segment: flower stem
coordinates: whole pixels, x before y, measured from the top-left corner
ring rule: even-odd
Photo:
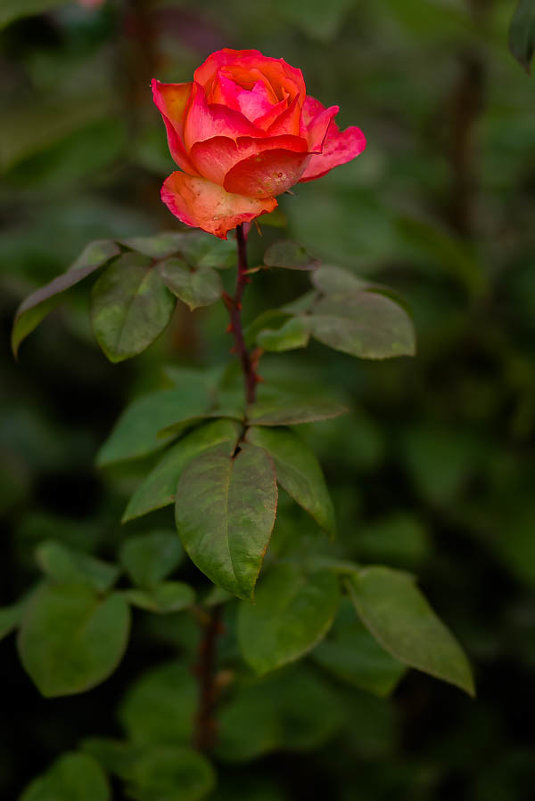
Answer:
[[[209,751],[215,744],[217,733],[217,722],[215,718],[215,710],[218,694],[216,676],[217,638],[222,629],[221,617],[223,609],[222,605],[216,605],[207,613],[206,617],[201,623],[203,631],[198,651],[198,660],[195,670],[198,682],[198,707],[193,742],[194,747],[198,750],[204,752]]]
[[[258,381],[254,361],[245,343],[241,315],[243,293],[247,284],[251,281],[247,274],[248,267],[247,258],[247,246],[246,237],[242,223],[236,229],[238,255],[237,276],[234,296],[227,296],[226,303],[230,317],[230,324],[229,329],[234,338],[234,349],[240,360],[243,374],[246,400],[247,404],[254,403],[256,395],[256,385]]]

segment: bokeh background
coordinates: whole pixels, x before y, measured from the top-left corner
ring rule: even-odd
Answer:
[[[278,750],[251,763],[223,768],[222,798],[238,801],[391,801],[528,801],[535,786],[534,734],[530,711],[535,665],[535,287],[533,193],[535,183],[533,83],[507,51],[507,29],[515,6],[511,0],[211,0],[113,0],[77,2],[6,0],[0,5],[2,123],[0,145],[3,179],[0,192],[1,324],[0,506],[2,514],[0,604],[12,603],[39,577],[33,549],[49,537],[110,558],[131,531],[172,525],[171,513],[121,530],[119,520],[136,472],[100,473],[94,467],[95,453],[127,401],[161,385],[164,364],[213,365],[229,357],[222,308],[192,314],[180,307],[167,333],[141,357],[117,366],[108,364],[92,339],[88,317],[88,286],[83,286],[22,346],[19,364],[9,354],[9,332],[15,308],[26,294],[64,270],[90,239],[148,234],[174,227],[175,222],[158,198],[161,182],[172,169],[160,117],[150,100],[149,79],[184,81],[210,52],[221,47],[256,48],[302,68],[309,92],[327,104],[339,103],[341,125],[358,124],[369,140],[362,157],[281,199],[280,229],[263,225],[263,239],[252,233],[252,261],[273,238],[288,234],[324,260],[391,285],[413,312],[419,343],[417,358],[366,364],[320,346],[266,361],[265,376],[278,373],[319,380],[351,402],[352,415],[313,427],[306,433],[323,464],[333,493],[342,541],[351,557],[413,569],[436,610],[461,640],[476,668],[478,700],[412,672],[387,701],[353,691],[347,695],[348,718],[341,731],[311,754]],[[12,637],[0,643],[2,730],[0,736],[0,797],[14,799],[27,781],[86,736],[116,734],[115,706],[135,677],[177,652],[169,623],[156,625],[139,614],[126,658],[112,679],[89,694],[45,702],[20,668]],[[259,275],[249,292],[248,314],[284,303],[305,290],[305,277],[280,271]]]

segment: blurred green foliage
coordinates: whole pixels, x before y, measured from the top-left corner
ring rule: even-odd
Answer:
[[[21,298],[65,270],[90,239],[135,237],[173,228],[174,221],[158,199],[161,182],[172,169],[159,115],[150,103],[149,78],[184,82],[209,52],[224,46],[255,48],[302,68],[310,93],[326,103],[339,103],[342,125],[359,124],[368,138],[368,148],[358,160],[280,200],[285,235],[304,244],[314,255],[370,281],[392,285],[414,315],[420,351],[414,360],[366,364],[313,343],[306,352],[265,355],[261,375],[289,386],[330,385],[352,408],[351,415],[299,428],[325,469],[335,508],[340,550],[360,562],[379,562],[417,571],[428,597],[477,665],[477,702],[420,674],[408,673],[389,701],[366,693],[366,666],[343,662],[344,618],[309,662],[268,676],[259,688],[238,670],[239,691],[222,706],[215,801],[296,801],[327,798],[336,801],[450,801],[527,801],[535,784],[532,726],[526,711],[535,665],[535,369],[535,291],[533,207],[533,86],[506,49],[513,4],[504,0],[369,0],[217,2],[107,0],[101,4],[7,1],[0,11],[3,119],[0,135],[2,237],[0,241],[2,338],[0,448],[0,508],[3,514],[1,632],[16,625],[21,609],[13,605],[40,576],[38,566],[87,576],[82,608],[100,580],[114,582],[107,564],[67,558],[63,546],[114,563],[119,552],[144,604],[159,606],[154,587],[198,579],[198,573],[175,552],[168,555],[180,581],[169,583],[149,545],[164,542],[173,517],[169,507],[120,528],[126,501],[154,461],[150,444],[142,464],[94,469],[96,453],[124,406],[144,392],[174,392],[168,365],[215,366],[229,358],[222,305],[192,313],[181,303],[167,332],[138,359],[113,367],[106,362],[89,333],[87,288],[80,287],[21,348],[19,365],[9,355],[10,324]],[[20,669],[11,638],[2,642],[2,702],[5,722],[0,737],[0,796],[13,799],[60,755],[77,747],[27,790],[24,799],[48,799],[54,776],[62,776],[70,799],[91,789],[91,801],[109,796],[98,762],[116,776],[130,775],[129,796],[144,800],[182,781],[186,801],[209,793],[214,780],[209,764],[186,749],[190,738],[178,714],[191,700],[191,675],[177,665],[177,653],[194,662],[198,628],[181,612],[156,616],[140,610],[135,615],[128,657],[108,682],[79,697],[43,701]],[[290,301],[308,288],[306,275],[282,270],[258,273],[247,293],[247,317]],[[272,547],[283,551],[297,526],[302,548],[316,549],[319,534],[307,517],[283,498]],[[220,659],[236,671],[236,622],[229,611]],[[251,235],[251,265],[281,233],[262,224],[263,238]],[[380,662],[388,685],[393,666],[371,650],[367,657]],[[173,603],[181,604],[183,588],[173,588]],[[114,778],[113,799],[123,798]]]

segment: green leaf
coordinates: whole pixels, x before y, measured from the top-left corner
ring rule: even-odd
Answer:
[[[183,471],[179,480],[176,498],[176,522],[178,531],[186,550],[194,563],[216,584],[241,597],[251,598],[275,520],[277,497],[275,470],[271,458],[265,450],[244,443],[235,457],[229,455],[227,445],[216,446],[193,460]]]
[[[195,268],[212,267],[223,269],[235,266],[237,259],[235,239],[222,240],[206,233],[194,232],[188,232],[183,235],[181,247],[181,256],[188,264]]]
[[[535,3],[531,0],[519,0],[515,12],[511,21],[509,32],[509,47],[512,54],[529,75],[531,69],[531,64],[535,48]]]
[[[360,292],[368,286],[369,282],[362,280],[347,270],[336,266],[327,266],[323,265],[311,275],[312,284],[325,295],[334,296],[344,296],[348,293]]]
[[[82,253],[67,271],[33,293],[21,303],[17,311],[13,326],[11,343],[13,352],[16,357],[21,343],[37,326],[45,316],[61,302],[61,295],[66,291],[83,280],[120,253],[120,249],[114,242],[106,240],[99,240],[88,244]]]
[[[0,9],[0,29],[6,26],[17,19],[33,15],[41,14],[65,4],[71,0],[4,0]]]
[[[315,519],[319,526],[332,535],[335,535],[335,526],[334,511],[321,468],[314,454],[298,435],[290,430],[275,428],[267,429],[254,426],[247,431],[247,441],[268,451],[274,460],[278,482],[293,499]]]
[[[100,449],[97,458],[97,464],[101,467],[120,461],[142,457],[162,448],[178,435],[178,429],[159,436],[163,429],[177,422],[185,423],[203,412],[209,405],[210,399],[207,389],[197,384],[190,387],[185,386],[180,388],[155,392],[135,400],[122,414],[109,437]]]
[[[10,634],[13,630],[17,628],[21,620],[23,612],[23,605],[19,603],[0,608],[0,640]]]
[[[81,584],[45,585],[35,592],[26,606],[18,639],[18,649],[24,667],[44,696],[49,697],[78,693],[90,689],[104,680],[113,672],[123,655],[127,644],[130,625],[130,613],[126,602],[117,592],[102,600],[90,587]]]
[[[286,321],[279,329],[265,329],[259,332],[256,338],[257,344],[262,348],[267,351],[281,352],[298,348],[306,347],[308,343],[310,334],[306,317],[294,317]]]
[[[102,593],[110,589],[117,579],[119,574],[118,568],[86,554],[71,549],[56,541],[51,540],[41,544],[36,551],[37,562],[45,574],[58,583],[85,584],[97,591]]]
[[[119,558],[133,583],[145,589],[153,588],[174,571],[181,561],[183,554],[181,543],[175,532],[169,531],[156,531],[151,533],[134,536],[127,539],[120,549]]]
[[[107,778],[99,765],[91,756],[81,753],[71,752],[61,756],[45,774],[32,781],[20,797],[19,801],[110,801],[111,793]]]
[[[471,695],[475,693],[473,680],[469,663],[462,649],[449,631],[435,614],[422,594],[415,585],[413,578],[406,573],[380,566],[373,566],[362,569],[348,580],[349,592],[362,622],[384,649],[401,662],[459,687]]]
[[[236,685],[228,703],[221,706],[219,717],[219,735],[216,751],[217,757],[230,762],[247,762],[277,749],[304,751],[317,748],[330,738],[340,726],[343,718],[343,711],[336,694],[329,685],[309,669],[299,665],[262,679]]]
[[[127,795],[136,801],[200,801],[208,795],[215,785],[215,773],[211,763],[203,756],[194,750],[169,747],[161,747],[144,750],[133,765],[127,786]]]
[[[142,747],[118,740],[110,738],[98,737],[91,737],[83,740],[81,744],[82,751],[97,761],[106,772],[114,774],[122,778],[127,778],[132,770],[132,766],[139,757],[139,754]]]
[[[169,323],[175,307],[175,300],[164,284],[158,272],[149,258],[136,253],[126,253],[116,260],[102,275],[93,287],[91,307],[91,314],[93,329],[98,342],[108,359],[113,362],[119,362],[142,352],[159,336]]]
[[[269,267],[275,267],[300,270],[313,270],[317,268],[319,264],[318,260],[312,257],[303,246],[289,240],[281,240],[272,244],[266,251],[264,255],[264,264]]]
[[[162,279],[169,290],[182,301],[188,305],[191,310],[212,304],[221,298],[223,285],[219,275],[212,267],[203,267],[196,269],[192,269],[183,260],[176,258],[171,258],[160,264],[158,268]]]
[[[185,235],[179,232],[162,232],[153,236],[131,237],[126,239],[120,240],[121,244],[130,249],[138,252],[153,259],[165,259],[179,252]]]
[[[131,686],[119,709],[119,718],[129,737],[136,744],[163,744],[178,745],[189,744],[193,734],[193,725],[197,704],[197,690],[195,678],[190,670],[184,665],[174,661],[143,673],[140,679]]]
[[[240,605],[238,621],[238,636],[241,650],[244,658],[258,674],[263,674],[297,659],[309,651],[324,637],[331,625],[339,605],[339,590],[337,577],[327,571],[305,572],[295,564],[279,564],[270,570],[257,589],[255,604],[245,603]]]
[[[125,591],[124,596],[130,604],[145,610],[157,613],[172,613],[181,611],[192,605],[195,601],[195,592],[190,586],[184,583],[176,581],[167,581],[154,586],[149,590],[140,590],[134,589]]]
[[[287,426],[324,420],[337,417],[348,412],[347,407],[329,400],[321,400],[308,401],[290,397],[286,400],[282,397],[276,400],[256,403],[250,408],[248,418],[250,425],[259,426]]]
[[[312,314],[307,317],[312,335],[319,341],[335,349],[361,358],[378,359],[415,354],[415,340],[412,322],[402,307],[383,295],[369,292],[359,292],[346,295],[343,300],[333,300],[327,297],[317,303]]]
[[[129,502],[122,519],[123,523],[173,503],[175,499],[177,483],[183,470],[190,461],[205,450],[223,442],[228,443],[229,455],[233,453],[240,437],[241,426],[234,421],[223,419],[203,425],[184,437],[167,451],[161,460],[139,486]]]
[[[366,629],[355,615],[355,608],[349,599],[343,598],[339,612],[331,630],[324,641],[317,646],[313,653],[314,661],[344,681],[380,696],[386,696],[390,694],[405,671],[405,667],[382,648]]]

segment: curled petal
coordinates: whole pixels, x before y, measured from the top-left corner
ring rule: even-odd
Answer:
[[[169,148],[172,156],[177,165],[189,173],[197,175],[197,171],[193,165],[186,151],[183,139],[184,119],[191,95],[192,83],[172,84],[165,84],[153,79],[152,88],[154,102],[160,111],[166,128]]]
[[[353,126],[348,128],[344,131],[340,131],[335,123],[331,121],[323,143],[322,154],[312,155],[300,179],[301,183],[321,177],[335,167],[348,162],[360,154],[366,148],[366,140],[364,135],[358,127]]]
[[[230,170],[225,179],[224,186],[227,191],[258,198],[274,197],[284,192],[300,180],[310,157],[306,152],[297,153],[286,150],[275,149],[257,153],[240,162]]]
[[[203,178],[191,176],[181,172],[174,172],[164,182],[161,193],[162,200],[176,217],[187,225],[200,228],[222,239],[226,239],[227,232],[243,222],[249,222],[260,215],[274,211],[278,202],[273,198],[257,199],[227,192],[225,189]]]
[[[306,128],[306,132],[309,144],[309,152],[314,153],[323,153],[324,143],[330,126],[339,110],[339,106],[332,106],[328,108],[323,108],[309,121]]]
[[[298,94],[288,106],[274,121],[266,131],[270,136],[274,136],[286,134],[298,136],[303,133],[301,123],[301,98]]]
[[[235,141],[224,136],[216,137],[194,144],[190,152],[191,159],[198,173],[216,183],[223,185],[228,172],[236,165],[243,160],[267,150],[286,150],[298,153],[307,153],[307,143],[304,138],[293,136],[279,136],[264,138],[240,137]]]
[[[263,136],[264,132],[252,123],[240,112],[218,104],[208,104],[203,88],[198,84],[194,84],[191,104],[185,121],[184,138],[186,148],[191,148],[195,143],[217,136],[224,136],[234,139],[240,136]]]

